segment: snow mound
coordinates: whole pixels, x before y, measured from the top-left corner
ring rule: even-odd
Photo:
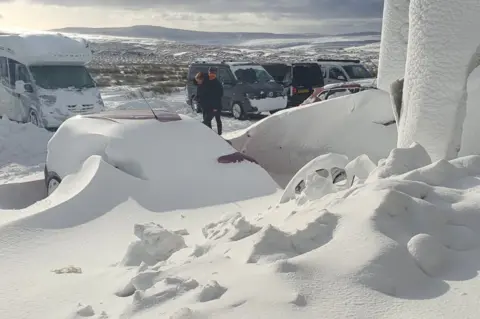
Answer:
[[[260,304],[267,317],[290,318],[298,314],[295,309],[302,308],[302,318],[314,318],[320,312],[327,318],[339,318],[345,315],[345,299],[337,296],[348,296],[348,312],[354,314],[360,313],[369,318],[379,318],[378,314],[388,313],[390,318],[436,318],[441,312],[446,317],[453,317],[452,302],[461,301],[476,305],[476,298],[466,300],[464,296],[450,292],[451,288],[465,290],[475,295],[476,288],[463,281],[476,277],[480,261],[480,219],[478,213],[480,200],[477,195],[480,184],[480,157],[472,156],[449,161],[431,162],[423,147],[415,143],[410,148],[393,150],[377,169],[372,171],[372,162],[366,157],[357,157],[351,166],[370,176],[348,189],[337,191],[307,202],[288,202],[265,212],[252,223],[243,212],[224,217],[204,227],[201,232],[209,247],[200,258],[185,260],[169,258],[169,264],[163,263],[138,272],[154,280],[140,287],[146,290],[135,292],[134,299],[145,304],[155,299],[154,307],[161,305],[177,316],[227,318],[256,317]],[[427,308],[417,300],[427,300],[432,306]],[[181,298],[181,302],[174,302],[172,298]],[[208,300],[208,307],[199,305]],[[180,277],[172,281],[173,273]]]
[[[125,179],[124,183],[118,183],[117,192],[132,197],[148,210],[159,211],[204,207],[253,198],[277,192],[278,186],[268,173],[259,165],[246,160],[234,163],[224,163],[219,160],[224,157],[231,158],[236,150],[224,140],[204,125],[186,116],[179,116],[179,120],[160,123],[156,120],[114,122],[82,117],[73,118],[66,121],[49,142],[48,168],[62,177],[76,174],[88,157],[97,156],[110,168],[104,170],[112,171],[108,180]],[[62,150],[68,147],[72,140],[78,140],[77,147],[67,154]],[[99,194],[109,192],[107,187],[99,190]],[[98,183],[106,183],[107,181],[96,178]],[[104,177],[106,173],[97,172]]]
[[[249,236],[259,231],[261,228],[253,225],[246,220],[244,216],[241,215],[241,213],[237,213],[232,216],[228,215],[221,219],[220,221],[206,225],[202,230],[202,232],[205,238],[211,240],[218,240],[222,238],[226,238],[231,241],[239,240]]]
[[[51,137],[52,133],[31,124],[20,124],[9,120],[5,116],[0,119],[0,183],[16,178],[43,171],[43,165],[38,163],[45,163],[46,153],[46,144]]]
[[[136,224],[134,227],[134,233],[140,239],[130,244],[126,255],[120,265],[127,266],[138,266],[144,263],[148,265],[154,265],[159,262],[166,260],[175,252],[187,246],[182,236],[167,230],[158,224],[150,223],[145,224]]]
[[[282,187],[286,186],[292,177],[307,163],[320,155],[331,153],[343,154],[351,159],[364,154],[370,157],[375,162],[387,156],[390,150],[396,146],[397,131],[394,120],[389,94],[380,90],[368,90],[359,93],[286,110],[279,112],[256,123],[244,131],[232,134],[229,138],[235,148],[241,152],[256,159],[276,180]]]

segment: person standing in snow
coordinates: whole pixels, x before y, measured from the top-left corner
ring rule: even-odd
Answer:
[[[217,126],[218,135],[222,135],[222,123],[221,118],[223,91],[223,87],[219,80],[216,78],[217,70],[214,66],[208,69],[208,79],[204,79],[203,84],[198,87],[201,88],[201,92],[200,96],[203,113],[203,123],[210,128],[213,128],[211,123],[214,117],[215,118]]]
[[[205,97],[204,90],[205,86],[204,83],[205,79],[207,76],[204,72],[200,72],[195,75],[194,83],[197,87],[197,91],[195,97],[195,101],[197,102],[199,110],[204,110],[205,104]]]

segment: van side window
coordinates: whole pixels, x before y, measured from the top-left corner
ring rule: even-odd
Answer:
[[[18,72],[17,79],[18,80],[24,81],[26,83],[30,83],[29,74],[27,69],[25,65],[21,64],[20,64],[17,69]]]
[[[3,57],[0,57],[0,80],[2,85],[8,86],[9,84],[9,80],[8,63],[7,58]]]
[[[332,79],[339,79],[340,76],[342,76],[346,79],[345,75],[343,73],[339,68],[335,67],[331,67],[329,71],[329,78]]]
[[[233,82],[233,78],[232,77],[228,71],[228,70],[224,68],[220,68],[218,72],[218,79],[222,82],[227,83],[231,83]]]
[[[17,80],[21,80],[25,82],[26,83],[30,83],[29,75],[26,66],[17,61],[12,59],[8,59],[8,65],[10,77],[10,85],[13,89],[15,87],[15,83]]]

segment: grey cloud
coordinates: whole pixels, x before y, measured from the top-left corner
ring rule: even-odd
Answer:
[[[98,0],[31,0],[32,2],[53,5],[77,7],[80,6],[109,6],[128,9],[143,9],[148,8],[166,10],[173,10],[181,12],[206,13],[216,14],[227,13],[249,13],[275,15],[279,14],[285,17],[293,17],[311,19],[345,19],[356,18],[360,19],[369,18],[380,18],[382,15],[384,0],[276,0],[218,0],[214,1],[188,0],[103,0],[100,5]],[[6,2],[6,0],[0,0],[0,2]]]

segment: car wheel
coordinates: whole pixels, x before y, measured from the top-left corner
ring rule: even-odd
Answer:
[[[49,196],[57,189],[60,184],[60,179],[56,177],[52,177],[48,180],[47,185],[47,196]]]
[[[245,119],[245,113],[242,106],[238,103],[234,103],[232,107],[232,114],[234,118],[238,120],[242,120]]]
[[[39,126],[39,122],[38,117],[36,111],[32,110],[30,110],[29,117],[29,122],[36,126]]]

